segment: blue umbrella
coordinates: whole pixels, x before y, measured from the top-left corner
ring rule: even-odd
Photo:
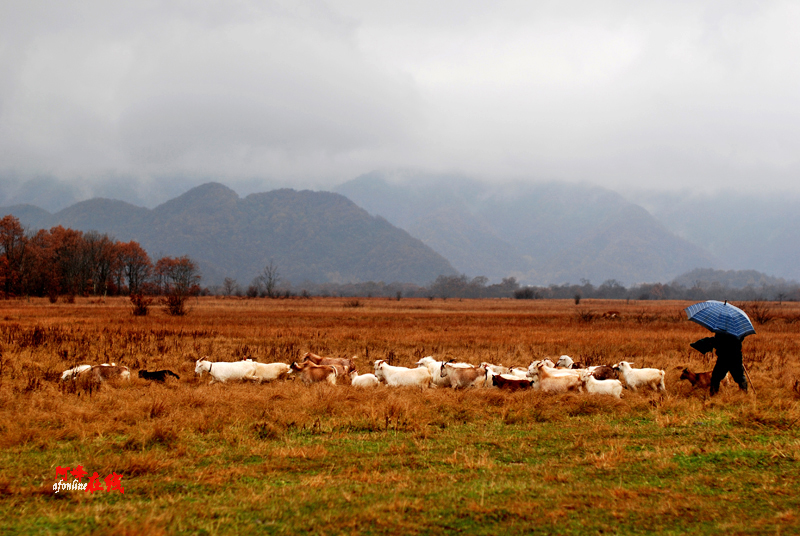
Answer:
[[[732,335],[740,339],[755,332],[752,322],[744,311],[726,302],[719,302],[714,299],[688,306],[685,310],[689,319],[697,323],[715,333],[724,333]]]

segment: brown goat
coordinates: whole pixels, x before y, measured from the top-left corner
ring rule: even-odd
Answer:
[[[680,380],[687,379],[692,385],[692,389],[697,388],[706,389],[710,388],[712,371],[695,373],[686,368],[681,372]]]
[[[338,376],[347,376],[351,371],[356,370],[352,358],[340,358],[322,357],[313,353],[307,352],[304,356],[302,362],[311,362],[317,365],[327,365],[336,367]]]
[[[531,388],[533,381],[520,378],[512,379],[498,375],[492,375],[492,384],[498,388],[513,391]]]
[[[317,365],[310,361],[305,361],[300,364],[293,362],[290,367],[294,371],[298,373],[302,381],[307,385],[319,382],[326,381],[332,385],[336,385],[337,370],[334,366],[326,365]]]
[[[486,368],[482,366],[480,367],[471,366],[467,367],[454,366],[449,362],[445,362],[441,368],[441,378],[449,377],[453,389],[472,387],[480,387],[484,385],[486,378]]]
[[[115,379],[121,379],[130,380],[130,372],[128,367],[115,365],[98,365],[92,367],[91,372],[94,377],[100,382]]]
[[[591,373],[594,378],[600,380],[618,379],[618,373],[611,367],[606,365],[602,365],[595,368]]]

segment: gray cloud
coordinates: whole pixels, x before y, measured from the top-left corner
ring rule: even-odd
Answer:
[[[458,1],[385,3],[348,1],[203,2],[3,2],[0,11],[0,175],[46,176],[92,183],[125,176],[146,186],[161,177],[199,177],[251,184],[260,177],[301,185],[342,181],[375,168],[414,167],[439,171],[457,171],[480,177],[584,180],[612,187],[799,189],[800,67],[795,51],[800,47],[800,7],[790,2],[480,2]]]

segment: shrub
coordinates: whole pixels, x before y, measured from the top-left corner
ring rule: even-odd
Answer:
[[[177,294],[170,294],[161,301],[169,314],[175,316],[182,316],[186,314],[185,301],[186,303],[186,296],[182,296]]]
[[[533,288],[529,287],[525,287],[515,291],[513,295],[515,299],[535,299],[538,297],[536,293]]]
[[[142,294],[135,294],[130,296],[132,307],[132,314],[135,316],[146,316],[149,311],[149,307],[153,300],[152,298],[146,297]]]
[[[765,324],[774,318],[772,311],[763,301],[754,301],[749,303],[749,305],[744,308],[750,318],[759,324]]]

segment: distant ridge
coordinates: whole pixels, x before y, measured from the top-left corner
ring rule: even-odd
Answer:
[[[671,283],[681,285],[688,288],[695,287],[706,289],[717,286],[735,289],[743,289],[748,287],[757,288],[768,286],[782,286],[791,284],[796,282],[770,276],[755,270],[719,270],[707,268],[699,268],[683,274],[674,279]]]
[[[456,272],[447,260],[417,239],[381,218],[371,216],[342,195],[328,192],[297,191],[285,189],[250,195],[242,199],[232,190],[219,183],[207,183],[193,189],[150,210],[119,201],[99,198],[78,203],[54,214],[30,206],[20,205],[3,209],[3,214],[15,214],[27,228],[38,229],[61,225],[84,231],[94,230],[106,233],[121,241],[137,240],[154,259],[164,255],[188,255],[197,261],[203,273],[205,285],[220,284],[225,277],[235,278],[241,286],[247,286],[271,260],[275,263],[283,279],[299,285],[306,281],[317,283],[331,282],[340,283],[363,281],[406,282],[422,285],[430,283],[440,275],[452,275]]]
[[[755,270],[788,279],[800,281],[800,194],[792,192],[766,192],[752,194],[724,191],[712,194],[686,192],[668,193],[663,192],[631,193],[632,199],[644,206],[671,231],[712,253],[720,261],[715,267],[739,270]]]
[[[717,262],[708,252],[669,231],[643,208],[606,189],[582,184],[554,183],[515,183],[494,185],[457,177],[404,173],[393,174],[374,172],[345,183],[335,189],[374,214],[384,216],[392,223],[407,230],[450,260],[458,271],[472,275],[485,275],[494,281],[513,275],[522,283],[536,285],[572,283],[588,280],[598,284],[612,279],[627,285],[648,282],[665,282],[695,267],[713,265]]]

